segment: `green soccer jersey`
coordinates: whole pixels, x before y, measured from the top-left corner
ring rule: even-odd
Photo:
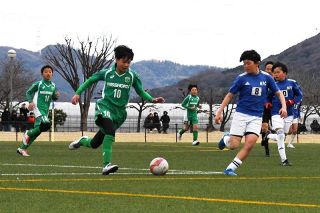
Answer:
[[[197,116],[197,107],[199,106],[199,102],[200,100],[198,96],[194,96],[190,94],[183,100],[183,101],[181,105],[186,109],[187,109],[187,116],[189,121],[192,118],[196,118]]]
[[[77,89],[76,94],[79,95],[91,85],[99,81],[104,81],[104,86],[102,96],[102,98],[96,103],[103,102],[106,104],[110,104],[113,106],[121,108],[125,108],[129,100],[130,88],[133,87],[139,96],[146,100],[151,102],[153,98],[148,93],[144,91],[141,81],[138,75],[129,68],[126,72],[120,75],[116,71],[116,66],[114,65],[110,68],[101,70],[93,75],[89,78]]]
[[[47,116],[48,114],[51,101],[56,98],[56,87],[54,83],[50,81],[45,80],[41,80],[34,83],[33,83],[31,87],[27,90],[26,95],[27,100],[30,104],[32,101],[35,105],[34,112],[36,118],[40,116]]]

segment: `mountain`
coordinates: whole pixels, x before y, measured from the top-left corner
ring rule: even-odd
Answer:
[[[225,70],[224,69],[216,67],[205,66],[201,65],[183,65],[169,61],[148,60],[150,61],[143,61],[137,62],[132,65],[132,69],[136,70],[141,77],[143,84],[145,88],[150,89],[160,87],[167,86],[189,77],[200,72],[206,71],[208,70],[215,71],[219,72]]]
[[[269,56],[261,62],[261,69],[263,69],[265,62],[270,60],[275,62],[280,61],[286,64],[289,68],[288,77],[296,80],[302,88],[304,93],[304,100],[310,99],[311,95],[319,97],[318,87],[320,80],[320,34],[318,34],[301,42],[289,48],[278,54]],[[179,89],[180,88],[186,89],[189,83],[197,83],[201,93],[207,93],[211,88],[218,103],[226,93],[226,92],[237,75],[243,72],[242,65],[234,68],[226,70],[222,72],[203,72],[182,80],[173,85],[154,89],[150,91],[153,96],[165,96],[167,102],[174,103],[178,103],[182,101],[182,94]]]
[[[134,70],[141,76],[141,80],[143,84],[146,89],[154,89],[152,88],[167,86],[177,82],[182,79],[187,78],[195,74],[205,71],[210,70],[214,72],[220,72],[226,69],[214,67],[199,65],[183,65],[169,61],[147,60],[149,61],[140,61],[132,64],[131,67]],[[34,72],[38,80],[41,80],[40,69],[45,63],[42,58],[39,52],[33,52],[28,50],[2,46],[0,49],[0,61],[8,60],[7,52],[11,49],[15,49],[17,53],[17,59],[23,62],[26,69]],[[71,97],[74,92],[70,86],[66,82],[58,73],[54,73],[53,80],[56,83],[57,87],[62,93],[60,100],[63,101],[69,101]],[[97,91],[102,89],[102,84],[98,84]],[[43,49],[40,51],[45,54],[47,47]]]

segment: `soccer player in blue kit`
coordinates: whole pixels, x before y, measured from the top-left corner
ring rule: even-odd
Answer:
[[[261,59],[260,55],[254,50],[249,50],[244,52],[243,52],[240,58],[240,62],[243,61],[245,73],[239,75],[235,80],[229,90],[215,116],[215,122],[220,124],[222,116],[221,115],[224,109],[232,99],[235,94],[239,93],[239,98],[237,104],[236,112],[234,113],[229,134],[224,134],[219,143],[219,149],[223,149],[226,147],[230,149],[235,149],[239,147],[241,142],[242,137],[245,137],[245,141],[243,146],[235,157],[224,171],[225,174],[231,176],[237,176],[235,171],[248,156],[251,150],[254,146],[260,134],[262,122],[262,116],[264,108],[264,105],[267,99],[268,91],[269,90],[275,94],[280,99],[281,107],[278,112],[282,118],[287,116],[285,99],[282,93],[281,93],[274,80],[270,75],[265,72],[260,70],[259,66]]]
[[[281,159],[282,165],[287,166],[291,165],[288,160],[286,156],[285,147],[285,134],[287,134],[294,119],[294,115],[295,107],[299,105],[302,99],[303,95],[299,85],[297,84],[295,80],[287,79],[288,69],[286,65],[280,62],[276,62],[273,66],[272,70],[273,76],[276,81],[278,87],[285,97],[288,116],[289,117],[283,118],[277,113],[281,107],[281,104],[278,99],[273,96],[271,100],[268,100],[271,102],[270,107],[272,104],[271,113],[272,117],[271,121],[272,125],[272,129],[276,131],[276,134],[268,134],[267,138],[277,141],[278,149],[279,154]]]

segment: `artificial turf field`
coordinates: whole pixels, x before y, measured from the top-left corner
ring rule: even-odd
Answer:
[[[258,143],[249,157],[237,171],[239,177],[228,177],[220,174],[235,156],[235,151],[221,151],[217,149],[215,143],[207,143],[193,148],[189,143],[115,143],[113,147],[113,163],[118,164],[120,168],[117,173],[107,176],[101,176],[102,164],[101,149],[94,150],[82,147],[78,150],[71,151],[67,149],[69,142],[35,142],[29,149],[31,157],[23,157],[15,153],[18,143],[14,142],[0,142],[0,212],[163,212],[290,212],[320,212],[320,167],[319,162],[320,144],[298,144],[295,149],[287,149],[287,155],[293,167],[281,167],[276,145],[271,143],[271,157],[265,157],[263,149]],[[148,169],[150,161],[159,156],[166,158],[170,167],[169,172],[164,176],[154,176],[149,173]]]

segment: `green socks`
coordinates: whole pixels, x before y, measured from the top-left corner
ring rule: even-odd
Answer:
[[[91,140],[93,139],[89,138],[82,138],[79,143],[81,144],[79,145],[90,148],[92,147],[91,144]]]
[[[104,166],[111,162],[112,156],[112,144],[115,140],[115,137],[110,135],[106,135],[104,136],[103,145],[103,162]]]
[[[179,132],[180,136],[181,135],[186,131],[183,129],[181,129]]]
[[[40,127],[34,127],[36,128],[27,131],[27,135],[29,136],[29,139],[30,137],[28,145],[24,145],[23,142],[20,146],[21,149],[27,149],[35,140],[41,133],[40,129],[38,128]]]
[[[199,131],[195,130],[193,132],[193,141],[196,141],[198,138],[198,132]]]

